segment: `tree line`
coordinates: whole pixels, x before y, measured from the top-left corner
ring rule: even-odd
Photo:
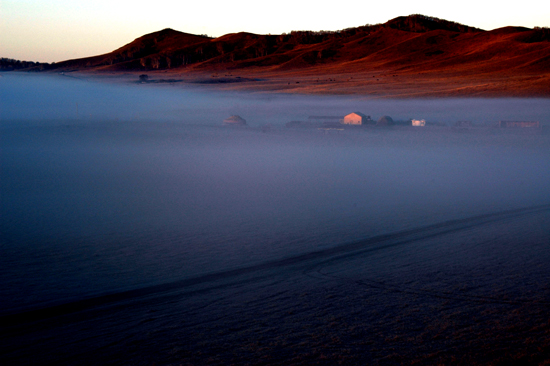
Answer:
[[[47,63],[43,63],[30,61],[24,61],[8,58],[0,58],[0,71],[9,71],[23,69],[29,69],[44,70],[50,67],[51,65]]]

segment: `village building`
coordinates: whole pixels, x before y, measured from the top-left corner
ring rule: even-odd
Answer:
[[[394,123],[393,119],[389,116],[383,116],[377,121],[377,125],[380,126],[393,125]]]
[[[499,127],[504,128],[539,128],[540,126],[539,122],[537,121],[500,121],[499,123]]]
[[[223,125],[226,126],[244,126],[247,124],[245,119],[237,115],[233,115],[223,120]]]
[[[411,126],[422,127],[426,125],[426,122],[423,118],[422,120],[412,119],[411,124],[413,125]]]
[[[351,125],[360,125],[365,124],[372,119],[369,118],[371,117],[359,112],[354,112],[345,116],[342,122],[342,124]]]

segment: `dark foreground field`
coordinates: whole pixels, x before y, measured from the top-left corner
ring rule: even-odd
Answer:
[[[550,206],[540,206],[485,215],[392,233],[287,258],[157,286],[82,301],[2,320],[2,356],[4,364],[225,364],[453,364],[545,364],[550,356],[550,323],[547,316],[550,303],[550,272],[547,265],[550,255]]]

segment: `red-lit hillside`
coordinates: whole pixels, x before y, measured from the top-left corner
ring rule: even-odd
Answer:
[[[246,33],[228,34],[218,38],[192,35],[168,29],[146,35],[108,54],[56,63],[54,69],[68,71],[132,71],[153,73],[161,71],[198,79],[218,73],[241,76],[246,82],[232,83],[225,77],[223,87],[269,90],[283,90],[288,92],[355,93],[402,96],[453,95],[479,95],[550,96],[550,30],[546,28],[531,29],[518,27],[509,27],[486,31],[439,19],[418,15],[392,19],[384,24],[370,25],[333,32],[316,32],[302,31],[279,35],[261,35]]]

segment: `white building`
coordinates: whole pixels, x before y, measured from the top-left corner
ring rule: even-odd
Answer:
[[[349,114],[345,116],[343,121],[342,122],[343,124],[352,125],[361,125],[367,122],[370,118],[362,113],[358,112],[354,112]]]
[[[424,119],[420,120],[413,119],[412,122],[412,126],[418,126],[416,127],[421,126],[419,127],[425,126],[426,122]]]

